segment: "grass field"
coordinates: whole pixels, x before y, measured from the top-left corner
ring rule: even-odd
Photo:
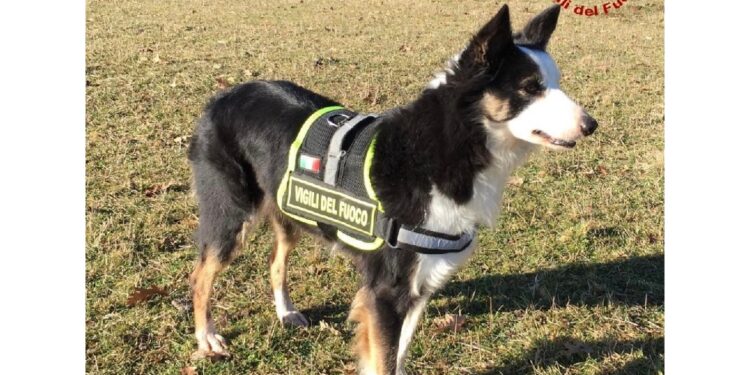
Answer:
[[[197,223],[197,208],[190,194],[186,148],[195,121],[207,99],[219,89],[251,79],[290,79],[362,111],[377,111],[404,104],[417,95],[432,75],[500,7],[496,1],[313,1],[220,1],[89,1],[87,5],[87,147],[86,350],[87,372],[94,374],[179,373],[182,368],[195,365],[200,374],[351,374],[355,363],[349,348],[353,327],[345,321],[349,302],[357,289],[357,278],[345,258],[333,255],[307,237],[291,260],[291,297],[313,322],[311,329],[286,329],[277,322],[272,304],[266,261],[272,240],[265,226],[251,236],[243,253],[216,284],[214,315],[220,330],[229,340],[233,358],[220,362],[189,362],[194,346],[191,312],[184,307],[195,254],[192,235]],[[549,49],[562,69],[562,87],[600,121],[600,130],[569,153],[539,152],[514,175],[497,228],[480,232],[480,250],[452,282],[431,301],[413,343],[408,370],[415,374],[653,374],[663,372],[664,351],[663,220],[663,4],[656,1],[629,2],[609,16],[583,17],[564,10]],[[509,1],[513,23],[517,28],[552,1]],[[136,287],[163,287],[166,293],[130,307],[125,301]],[[458,332],[439,330],[433,322],[446,314],[463,314],[467,322]]]

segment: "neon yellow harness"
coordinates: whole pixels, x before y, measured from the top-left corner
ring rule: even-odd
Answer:
[[[411,227],[403,225],[385,215],[383,206],[377,197],[371,183],[370,175],[379,123],[376,116],[356,114],[338,105],[317,110],[304,123],[291,146],[287,167],[276,196],[278,206],[283,213],[296,220],[317,227],[353,248],[365,251],[377,250],[385,244],[391,248],[406,249],[425,254],[438,254],[462,252],[473,243],[474,231],[457,234],[437,233],[421,227]]]
[[[371,132],[372,137],[364,155],[362,174],[366,196],[359,196],[341,187],[323,182],[321,177],[307,171],[301,170],[302,156],[300,151],[312,126],[327,127],[333,114],[345,111],[344,107],[332,106],[319,109],[306,119],[290,148],[287,168],[276,195],[278,206],[283,213],[296,220],[314,226],[326,225],[335,227],[336,237],[346,244],[360,250],[369,251],[376,250],[384,244],[384,240],[376,235],[376,225],[379,215],[383,215],[383,209],[370,182],[370,170],[374,153],[375,142],[374,131]],[[348,115],[347,119],[351,118],[351,112],[346,111]],[[329,159],[327,164],[331,163],[331,157],[321,159]],[[332,168],[329,164],[322,168]],[[320,168],[316,174],[321,174]]]

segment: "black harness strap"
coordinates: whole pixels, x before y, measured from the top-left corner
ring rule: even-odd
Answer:
[[[351,131],[355,131],[358,125],[366,123],[365,120],[377,118],[375,116],[358,114],[336,129],[331,139],[328,149],[326,167],[325,166],[324,182],[329,185],[335,186],[339,169],[339,164],[342,157],[347,153],[342,148],[345,138]]]

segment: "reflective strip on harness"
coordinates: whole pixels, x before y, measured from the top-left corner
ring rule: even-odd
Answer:
[[[421,228],[411,228],[401,227],[398,232],[397,239],[397,246],[402,248],[409,247],[419,248],[414,250],[421,253],[432,254],[459,252],[463,251],[472,243],[474,236],[474,232],[464,233],[460,236],[450,236],[439,233],[431,232]]]
[[[420,227],[413,227],[401,225],[395,220],[384,216],[380,216],[376,225],[376,232],[377,236],[383,238],[385,242],[389,247],[397,249],[405,249],[424,254],[441,254],[461,252],[465,250],[472,244],[475,237],[475,231],[473,230],[457,235],[452,235],[436,232]]]

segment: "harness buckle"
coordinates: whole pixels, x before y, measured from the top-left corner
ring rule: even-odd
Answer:
[[[398,235],[401,225],[394,219],[388,217],[385,228],[384,233],[384,240],[390,247],[394,249],[398,247]]]
[[[327,124],[330,126],[337,128],[339,127],[351,119],[352,117],[347,115],[347,114],[342,113],[338,113],[330,116],[327,119]]]

